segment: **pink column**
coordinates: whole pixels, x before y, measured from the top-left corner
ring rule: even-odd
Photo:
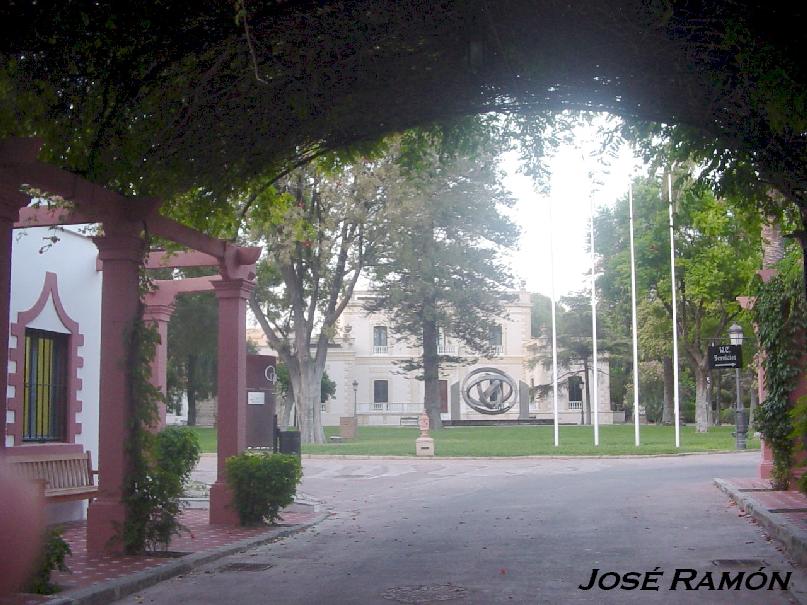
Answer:
[[[144,321],[153,325],[157,328],[160,337],[151,366],[151,383],[161,390],[164,396],[167,395],[167,339],[168,325],[174,310],[174,304],[159,302],[150,302],[151,297],[147,295],[144,313]],[[154,429],[159,430],[166,426],[166,406],[161,402],[158,406],[158,421]]]
[[[3,427],[0,442],[0,453],[5,450],[7,404],[8,364],[8,349],[10,314],[11,274],[13,225],[19,218],[19,209],[28,203],[28,199],[21,196],[18,192],[7,195],[0,194],[0,421]]]
[[[246,450],[246,309],[248,297],[255,283],[246,279],[224,279],[213,283],[219,306],[218,353],[217,479],[210,491],[210,523],[239,524],[237,513],[231,505],[232,495],[226,481],[225,461],[229,457]]]
[[[125,450],[131,411],[129,407],[128,336],[139,309],[139,266],[143,258],[144,244],[136,224],[115,224],[105,224],[106,236],[94,238],[103,267],[99,409],[99,496],[88,506],[87,547],[89,552],[120,551],[123,545],[113,541],[117,527],[125,521],[125,507],[121,500],[128,464]]]

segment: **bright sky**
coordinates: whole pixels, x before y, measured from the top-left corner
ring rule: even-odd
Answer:
[[[504,182],[518,201],[511,216],[522,229],[519,249],[513,256],[513,268],[518,278],[525,280],[527,291],[551,295],[552,285],[550,254],[550,234],[554,234],[555,288],[557,297],[588,288],[591,261],[588,252],[590,205],[593,201],[595,209],[613,205],[617,199],[627,194],[629,182],[641,169],[641,163],[626,144],[616,157],[605,162],[598,153],[595,127],[579,127],[576,132],[574,144],[564,145],[550,161],[551,178],[549,195],[538,194],[531,178],[518,174],[518,163],[515,155],[505,159],[503,166],[508,175]],[[550,203],[553,218],[550,223]]]

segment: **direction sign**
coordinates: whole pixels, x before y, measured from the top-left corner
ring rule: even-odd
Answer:
[[[709,367],[713,369],[730,368],[741,368],[742,364],[741,345],[718,345],[708,347]]]

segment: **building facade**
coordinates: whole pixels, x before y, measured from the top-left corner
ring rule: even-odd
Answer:
[[[12,248],[9,355],[5,445],[10,456],[17,450],[44,454],[89,451],[98,465],[100,329],[102,273],[97,264],[97,249],[91,240],[71,230],[36,227],[15,230]],[[49,505],[47,513],[50,521],[61,521],[83,517],[86,502],[67,502]]]
[[[403,361],[421,355],[402,335],[394,333],[388,320],[382,315],[366,313],[364,305],[374,294],[370,291],[356,292],[340,319],[338,332],[328,353],[326,372],[336,384],[335,396],[321,405],[324,426],[338,426],[341,417],[357,415],[359,424],[395,426],[412,423],[423,408],[424,384],[412,373],[406,373],[400,368]],[[545,341],[531,337],[531,305],[529,292],[521,291],[506,307],[506,317],[498,321],[490,330],[491,343],[497,353],[490,359],[479,359],[448,334],[441,334],[437,350],[441,354],[468,358],[466,363],[441,366],[440,381],[442,416],[444,420],[517,419],[542,419],[550,422],[554,418],[552,393],[544,394],[535,386],[551,383],[551,369],[529,366],[533,347],[546,345]],[[480,413],[465,402],[462,392],[464,382],[471,372],[483,368],[492,368],[508,375],[515,385],[511,409],[501,414],[491,415]],[[563,376],[558,393],[559,421],[566,424],[584,423],[584,382],[592,377],[583,375],[583,368],[560,368],[559,375]],[[624,413],[611,411],[607,359],[603,358],[599,362],[598,397],[599,422],[603,424],[624,421]]]

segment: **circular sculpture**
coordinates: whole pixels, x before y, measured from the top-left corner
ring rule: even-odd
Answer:
[[[465,402],[473,409],[483,414],[493,415],[505,413],[511,409],[517,401],[517,389],[515,381],[508,375],[502,371],[494,368],[479,368],[469,373],[465,378],[462,385],[462,395]]]

